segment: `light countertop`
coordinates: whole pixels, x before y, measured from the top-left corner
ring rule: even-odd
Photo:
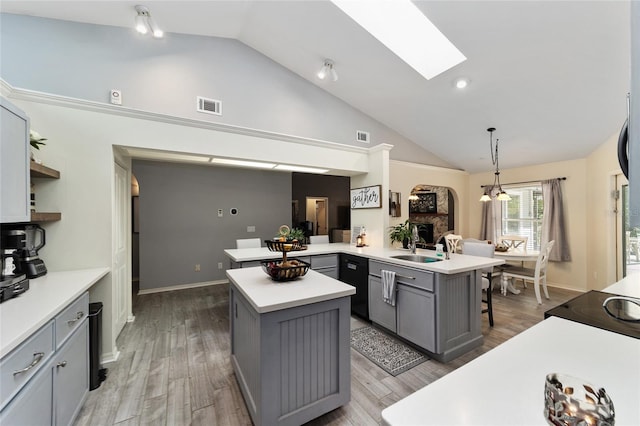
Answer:
[[[312,270],[308,271],[306,275],[291,281],[281,282],[274,281],[259,267],[226,270],[226,274],[230,281],[244,296],[258,313],[265,313],[319,302],[349,296],[355,294],[355,287],[341,282]]]
[[[547,425],[543,413],[544,403],[543,398],[545,375],[555,372],[567,374],[580,378],[598,387],[604,387],[615,405],[616,425],[640,425],[640,340],[555,317],[550,317],[492,350],[387,408],[382,412],[383,424],[396,426],[428,424],[453,425]]]
[[[627,296],[638,298],[640,298],[640,272],[636,272],[609,286],[602,290],[604,292]],[[639,360],[640,363],[640,357]]]
[[[110,268],[98,268],[59,272],[50,272],[43,276],[29,281],[30,287],[24,294],[0,304],[0,358],[7,354],[48,321],[52,319],[70,303],[87,290],[109,272]]]
[[[327,254],[337,254],[342,253],[356,255],[402,266],[416,268],[446,274],[452,274],[499,265],[505,263],[504,259],[478,257],[459,254],[450,254],[450,259],[438,262],[422,263],[391,258],[391,256],[410,254],[409,250],[398,249],[365,247],[359,248],[346,243],[331,243],[327,244],[308,244],[306,250],[290,252],[286,253],[288,257],[300,257]],[[260,248],[236,249],[225,249],[225,254],[235,262],[244,262],[268,259],[277,259],[283,255],[278,252],[272,252],[266,247]],[[415,254],[436,258],[434,250],[418,249]]]

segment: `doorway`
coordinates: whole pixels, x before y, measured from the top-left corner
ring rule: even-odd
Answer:
[[[306,197],[306,221],[313,223],[313,230],[312,235],[328,235],[329,222],[328,213],[328,205],[329,201],[328,197]]]
[[[632,271],[640,271],[640,229],[636,228],[631,228],[629,224],[629,186],[628,181],[622,174],[616,175],[616,213],[616,232],[618,244],[616,244],[617,261],[616,276],[618,281],[628,275]]]

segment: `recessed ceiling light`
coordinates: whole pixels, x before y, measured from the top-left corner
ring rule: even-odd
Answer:
[[[268,169],[272,169],[277,165],[274,163],[270,163],[258,162],[243,160],[239,160],[223,158],[211,158],[211,163],[218,164],[230,165],[246,167],[259,168]]]
[[[277,170],[282,170],[298,172],[317,173],[326,173],[330,170],[324,169],[308,167],[289,165],[279,164],[274,168]]]
[[[466,58],[410,0],[373,1],[332,0],[334,4],[394,53],[428,80],[464,61]]]
[[[464,78],[460,78],[456,80],[455,83],[456,88],[461,89],[463,89],[467,87],[469,83],[469,80]]]

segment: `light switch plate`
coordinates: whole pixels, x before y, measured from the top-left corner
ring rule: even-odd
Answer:
[[[247,226],[247,232],[252,233],[254,233],[256,230],[255,226]]]

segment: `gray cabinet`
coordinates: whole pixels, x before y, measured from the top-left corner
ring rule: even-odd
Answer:
[[[72,423],[84,403],[89,390],[89,329],[87,317],[88,309],[88,293],[84,293],[15,349],[0,360],[0,391],[1,400],[0,425],[68,425]]]
[[[369,318],[371,321],[380,325],[395,333],[396,331],[396,307],[385,302],[383,298],[383,288],[381,278],[370,274],[369,279],[369,291],[368,295],[369,303]]]
[[[400,283],[397,284],[397,305],[401,307],[397,312],[397,334],[402,337],[434,353],[436,348],[435,313],[435,298],[434,294],[423,289]]]
[[[54,358],[52,367],[54,371],[55,425],[69,425],[80,410],[89,390],[89,345],[88,322],[85,318],[82,324],[73,334]]]
[[[429,352],[431,357],[442,362],[447,362],[481,345],[483,340],[481,329],[481,273],[477,271],[470,271],[454,274],[442,274],[420,269],[400,266],[375,260],[369,260],[369,318],[375,323]],[[395,271],[396,287],[396,303],[395,308],[384,302],[382,292],[381,270]]]
[[[315,255],[310,257],[310,264],[311,269],[335,279],[338,279],[338,254],[330,254],[328,255]]]
[[[231,364],[254,425],[274,425],[291,426],[303,424],[350,401],[350,366],[349,355],[350,305],[349,296],[265,313],[258,313],[232,281],[230,287],[230,316]]]
[[[51,425],[53,406],[53,372],[50,362],[33,377],[20,393],[0,414],[0,424],[5,425]]]
[[[0,223],[23,222],[30,222],[30,204],[29,139],[29,120],[25,113],[5,99],[0,97],[0,143]]]

